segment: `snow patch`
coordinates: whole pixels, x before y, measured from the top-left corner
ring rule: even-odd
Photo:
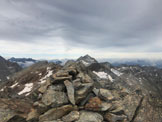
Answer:
[[[13,88],[19,84],[17,83],[16,83],[11,86],[9,87],[12,88]]]
[[[93,71],[93,73],[94,73],[99,77],[105,79],[109,78],[108,77],[108,74],[104,72],[99,72]]]
[[[47,78],[51,76],[53,74],[53,70],[51,70],[51,67],[47,67],[47,75],[46,75],[42,78],[40,80],[41,84],[45,83]],[[42,75],[42,74],[41,73],[41,75]]]
[[[86,66],[90,65],[89,64],[89,63],[83,60],[82,59],[82,63]]]
[[[33,83],[27,83],[26,85],[25,83],[25,88],[21,91],[17,94],[19,95],[23,95],[21,94],[27,93],[31,91],[33,87]]]
[[[112,82],[115,80],[109,75],[108,74],[108,79]]]
[[[115,80],[111,77],[112,76],[104,72],[99,72],[93,71],[93,73],[97,75],[99,78],[104,79],[108,79],[112,82]]]
[[[120,76],[124,73],[122,73],[112,68],[111,70],[115,75]]]

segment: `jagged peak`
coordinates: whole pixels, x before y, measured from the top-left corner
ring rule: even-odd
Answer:
[[[84,56],[82,56],[76,60],[80,62],[81,62],[86,66],[88,66],[92,64],[93,63],[98,63],[96,59],[87,54]]]

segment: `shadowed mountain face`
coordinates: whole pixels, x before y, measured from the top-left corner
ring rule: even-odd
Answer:
[[[17,73],[7,82],[1,86],[0,93],[0,122],[53,122],[122,122],[161,122],[162,118],[162,76],[161,78],[162,70],[151,67],[130,66],[124,67],[113,67],[109,62],[99,63],[93,58],[87,55],[82,57],[81,57],[76,61],[68,61],[63,67],[58,64],[44,62],[39,62]]]
[[[11,62],[6,60],[2,57],[0,55],[0,81],[4,81],[9,79],[9,76],[15,73],[16,72],[20,71],[21,69],[21,67],[16,63]]]
[[[17,58],[11,57],[13,58],[8,59],[8,61],[17,63],[18,64],[23,68],[29,67],[30,66],[36,63],[37,62],[39,62],[37,60],[30,58]]]

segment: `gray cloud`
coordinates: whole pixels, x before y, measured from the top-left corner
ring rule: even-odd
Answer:
[[[161,46],[159,47],[160,44],[162,44],[162,6],[161,8],[162,2],[161,0],[124,0],[120,1],[114,0],[67,0],[69,1],[61,0],[0,0],[0,40],[11,41],[37,42],[37,44],[39,40],[53,41],[54,42],[58,40],[48,39],[54,37],[60,37],[64,39],[64,42],[67,47],[71,47],[75,46],[93,49],[108,49],[112,51],[132,51],[136,52],[140,51],[149,52],[161,52],[162,50]]]

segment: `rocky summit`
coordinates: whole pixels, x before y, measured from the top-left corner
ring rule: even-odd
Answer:
[[[75,61],[68,61],[63,67],[58,64],[43,62],[39,62],[17,73],[7,82],[1,86],[0,93],[0,122],[161,122],[162,120],[162,74],[162,70],[155,68],[134,66],[114,67],[109,63],[99,63],[88,55],[84,56]]]

